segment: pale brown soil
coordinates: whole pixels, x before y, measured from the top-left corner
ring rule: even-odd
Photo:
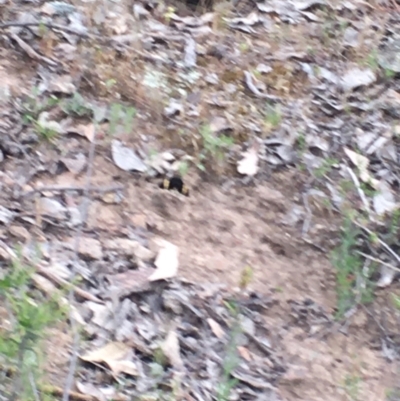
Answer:
[[[385,400],[389,389],[396,385],[397,363],[389,364],[382,356],[380,349],[370,347],[379,337],[375,324],[362,309],[351,318],[348,335],[336,332],[321,338],[314,338],[293,322],[288,301],[302,301],[309,298],[324,308],[327,313],[332,313],[336,304],[334,273],[328,254],[338,237],[337,231],[340,218],[326,213],[317,213],[309,235],[311,241],[328,251],[324,252],[301,239],[301,227],[287,227],[281,222],[294,203],[300,203],[301,174],[293,168],[274,174],[266,180],[245,186],[237,182],[225,190],[222,183],[206,183],[193,173],[186,179],[191,185],[191,196],[187,198],[159,189],[156,184],[118,170],[109,159],[109,151],[100,150],[95,158],[93,184],[104,185],[120,181],[125,185],[125,199],[121,205],[109,205],[93,200],[90,206],[87,230],[95,234],[100,241],[124,232],[130,226],[151,225],[152,231],[178,246],[180,250],[180,268],[179,275],[193,281],[223,283],[233,289],[238,286],[242,269],[249,264],[255,275],[248,288],[265,295],[273,295],[277,302],[265,317],[273,337],[283,345],[289,369],[280,383],[281,396],[286,400],[323,401],[355,400],[374,401]],[[71,340],[62,328],[52,330],[46,349],[49,360],[49,378],[61,386],[66,373]],[[0,61],[0,80],[7,79],[12,83],[13,95],[19,95],[30,83],[33,72],[22,67],[11,52],[2,50]],[[52,178],[41,176],[39,181],[44,185],[80,185],[85,183],[85,177],[77,178],[65,174]],[[350,395],[346,381],[358,377],[356,395]],[[1,167],[8,171],[16,161],[10,160]],[[89,146],[82,138],[82,146]]]

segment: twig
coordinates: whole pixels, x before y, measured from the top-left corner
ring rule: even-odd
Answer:
[[[10,21],[12,22],[8,22],[0,24],[0,29],[5,29],[11,27],[20,27],[25,28],[37,26],[44,26],[50,29],[57,29],[63,31],[67,33],[75,34],[82,37],[90,37],[91,35],[87,33],[83,32],[80,32],[75,29],[63,26],[58,24],[54,24],[42,21],[34,22],[24,22]]]
[[[57,64],[56,62],[46,57],[42,56],[38,53],[29,45],[16,34],[15,33],[11,33],[10,35],[12,39],[14,39],[18,44],[32,59],[41,60],[52,66],[56,66]]]
[[[72,281],[76,274],[76,267],[79,258],[78,254],[81,236],[82,236],[83,229],[86,223],[89,203],[90,186],[93,173],[94,158],[95,154],[96,140],[97,129],[95,124],[94,129],[93,140],[89,149],[88,166],[86,177],[86,181],[83,200],[82,201],[82,221],[79,226],[74,245],[73,272]],[[80,336],[75,320],[71,313],[70,320],[73,333],[74,331],[74,336],[71,360],[62,398],[62,401],[69,401],[69,397],[75,374],[78,356],[78,351]],[[69,301],[72,306],[73,303],[73,288],[71,288],[69,292]]]
[[[360,183],[357,176],[349,166],[347,166],[347,169],[357,189],[359,195],[363,203],[365,208],[368,213],[368,218],[369,216],[370,220],[374,220],[371,217],[371,212],[372,214],[368,200],[365,195],[363,190],[361,188]]]
[[[398,268],[390,264],[372,256],[360,251],[355,251],[359,254],[367,259],[383,265],[395,271],[400,272],[400,268]]]
[[[67,187],[61,186],[60,187],[54,186],[45,186],[33,189],[21,195],[24,197],[32,196],[34,194],[38,192],[50,191],[59,191],[63,192],[72,191],[78,191],[83,192],[87,191],[94,192],[101,192],[99,193],[107,192],[116,191],[124,189],[124,185],[112,185],[114,186],[98,187],[89,187],[89,188],[77,186],[71,186]]]
[[[32,392],[34,396],[35,401],[40,401],[39,393],[34,379],[32,371],[30,371],[28,375],[29,375],[29,380],[32,390]]]
[[[388,245],[383,241],[376,235],[376,237],[378,241],[400,264],[400,257],[391,249],[389,245]],[[366,231],[369,235],[375,235],[373,232],[366,227],[362,225],[356,221],[354,221],[354,224]]]
[[[303,192],[303,202],[307,213],[304,220],[302,230],[302,236],[304,236],[308,231],[310,227],[312,216],[312,212],[309,205],[308,198],[308,191],[305,195]]]
[[[17,359],[17,366],[16,373],[17,371],[17,376],[14,380],[12,393],[10,397],[10,401],[16,401],[19,397],[20,392],[22,385],[22,379],[21,374],[25,351],[26,351],[26,347],[28,339],[28,334],[24,334],[20,342],[19,347]]]
[[[78,401],[98,401],[98,398],[89,394],[85,394],[79,393],[75,391],[70,391],[69,395],[71,399]],[[51,385],[42,385],[39,390],[46,394],[56,396],[60,396],[63,394],[63,390],[59,387]],[[117,394],[112,397],[113,400],[118,401],[127,401],[128,399],[129,398],[123,395]]]
[[[42,275],[46,277],[50,280],[60,285],[66,286],[71,284],[62,278],[57,276],[51,272],[49,268],[46,268],[40,265],[36,265],[37,271]],[[75,294],[78,295],[83,298],[90,301],[102,304],[104,303],[103,301],[92,294],[85,291],[78,287],[74,286],[72,286],[72,288]]]

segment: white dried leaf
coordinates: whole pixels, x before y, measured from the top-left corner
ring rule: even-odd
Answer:
[[[274,69],[271,66],[261,63],[257,65],[256,69],[259,73],[263,74],[266,74],[272,71]]]
[[[254,176],[258,171],[259,167],[258,166],[258,158],[259,160],[257,149],[254,147],[252,147],[242,154],[243,155],[243,159],[239,161],[238,162],[237,167],[237,171],[241,174],[250,176]]]
[[[275,100],[279,99],[276,96],[270,95],[260,92],[260,91],[257,86],[257,82],[253,75],[249,72],[248,71],[244,71],[245,82],[249,90],[257,97],[271,100]]]
[[[67,94],[72,94],[76,92],[76,88],[74,84],[73,85],[73,80],[71,76],[66,74],[64,75],[58,76],[54,76],[49,86],[49,92],[53,92]]]
[[[350,47],[357,47],[359,43],[358,44],[359,33],[357,30],[350,26],[347,28],[346,28],[343,36],[343,40],[344,44]]]
[[[41,12],[50,16],[61,15],[66,16],[76,11],[76,7],[68,3],[59,1],[52,1],[54,2],[49,2],[45,3],[41,9]]]
[[[133,7],[133,11],[135,18],[135,19],[139,20],[143,18],[141,17],[146,17],[150,15],[149,11],[148,11],[144,8],[142,4],[134,4]]]
[[[231,20],[231,24],[236,26],[237,25],[241,25],[252,26],[256,24],[260,21],[260,17],[258,13],[256,12],[251,12],[250,14],[245,17],[242,17],[234,18]]]
[[[83,383],[79,381],[76,381],[76,386],[80,393],[81,393],[99,401],[107,401],[107,397],[102,393],[100,389],[95,386],[94,384],[87,382],[88,383]]]
[[[0,205],[0,223],[7,225],[8,224],[13,220],[15,213],[11,211],[3,206]]]
[[[378,186],[378,194],[374,195],[373,202],[374,208],[377,214],[381,216],[387,213],[392,212],[398,208],[394,195],[391,189],[389,184],[383,181],[381,181]]]
[[[81,173],[86,166],[86,157],[83,153],[79,153],[73,158],[62,158],[61,160],[67,168],[72,174],[77,175]]]
[[[375,82],[377,78],[375,73],[371,69],[367,69],[353,68],[346,73],[341,79],[340,82],[341,86],[344,91],[350,91],[361,86],[367,86]]]
[[[45,198],[43,197],[38,200],[37,205],[37,211],[40,215],[45,216],[59,220],[64,220],[67,218],[66,214],[67,210],[61,203],[53,199]]]
[[[211,120],[209,124],[209,128],[212,133],[215,134],[227,130],[231,128],[227,119],[223,117],[219,116],[214,116]]]
[[[170,330],[166,338],[161,347],[164,354],[166,356],[173,367],[178,370],[181,370],[184,366],[182,359],[180,355],[180,349],[178,336],[175,330]]]
[[[338,76],[329,70],[323,67],[318,67],[318,76],[321,78],[325,79],[325,80],[334,84],[336,84],[340,81],[339,80]]]
[[[43,129],[55,132],[59,134],[62,134],[66,132],[66,131],[63,126],[59,123],[55,121],[51,120],[50,121],[48,120],[49,116],[49,112],[42,112],[39,116],[38,121],[37,119],[37,124]]]
[[[164,109],[164,114],[168,117],[173,117],[179,115],[184,112],[183,111],[184,109],[182,104],[176,100],[174,99],[170,99],[169,105]]]
[[[113,140],[112,143],[112,155],[114,163],[121,169],[125,171],[136,171],[143,172],[147,170],[146,164],[136,155],[134,151],[127,147],[123,145],[121,141]]]
[[[185,67],[190,68],[192,68],[196,66],[197,55],[196,54],[196,43],[192,37],[189,37],[186,41],[184,52],[184,63]]]
[[[368,158],[353,151],[348,148],[343,148],[346,154],[352,162],[358,169],[359,176],[362,181],[369,184],[375,188],[377,188],[380,182],[371,176],[368,170],[369,162]]]
[[[376,287],[383,288],[389,286],[392,282],[396,274],[396,271],[387,266],[383,265],[381,265],[380,270],[380,276],[379,280],[376,285],[378,286]]]
[[[173,244],[165,240],[159,240],[158,243],[161,247],[155,261],[156,270],[147,280],[152,281],[163,280],[175,277],[177,275],[179,264],[178,255],[179,257],[179,248]]]
[[[308,9],[314,6],[319,5],[323,5],[327,3],[323,0],[292,0],[290,3],[293,5],[295,9],[299,11],[303,11]]]
[[[358,148],[362,151],[364,151],[368,149],[374,141],[377,135],[371,132],[366,132],[360,128],[358,126],[355,131],[357,142]]]

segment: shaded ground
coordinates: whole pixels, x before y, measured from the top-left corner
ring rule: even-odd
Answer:
[[[27,34],[26,41],[43,56],[62,61],[56,68],[29,58],[15,43],[15,39],[5,34],[0,63],[0,83],[6,92],[1,124],[5,139],[1,142],[5,160],[1,162],[1,186],[0,205],[16,213],[13,221],[1,226],[1,238],[11,247],[21,243],[28,247],[36,241],[54,249],[75,239],[76,229],[70,216],[66,221],[36,210],[32,198],[20,199],[20,193],[42,186],[85,187],[87,180],[85,171],[73,172],[60,165],[61,157],[72,158],[80,153],[88,154],[90,145],[87,139],[68,131],[49,142],[43,139],[35,123],[22,125],[21,120],[27,113],[19,107],[25,96],[42,83],[47,89],[36,100],[61,91],[49,89],[57,76],[68,75],[81,95],[90,100],[108,105],[120,100],[136,108],[137,114],[131,130],[110,134],[110,116],[98,129],[91,185],[99,187],[122,183],[121,199],[95,194],[90,201],[83,237],[95,240],[80,255],[98,288],[87,282],[82,287],[101,297],[105,293],[100,277],[130,271],[123,251],[111,247],[109,241],[121,238],[137,241],[147,248],[155,236],[163,238],[180,248],[178,277],[197,283],[224,283],[230,292],[237,291],[244,266],[250,266],[254,275],[246,290],[274,300],[262,317],[272,348],[278,348],[284,369],[273,379],[277,400],[396,400],[398,366],[395,356],[390,363],[383,347],[391,338],[396,345],[398,311],[391,306],[391,292],[396,293],[398,284],[376,291],[377,298],[369,310],[361,306],[345,324],[334,323],[331,317],[337,304],[335,274],[329,253],[339,242],[340,213],[317,198],[311,202],[312,223],[304,236],[304,195],[310,186],[323,187],[319,179],[310,180],[311,165],[284,159],[279,164],[263,159],[258,176],[246,183],[234,171],[239,152],[254,135],[266,141],[276,133],[281,147],[287,126],[298,136],[289,140],[290,148],[299,155],[312,148],[310,163],[336,157],[339,164],[344,158],[342,147],[353,145],[356,128],[369,123],[370,131],[378,134],[396,124],[396,119],[380,115],[375,119],[356,102],[371,104],[389,87],[387,77],[378,80],[356,99],[328,89],[334,82],[309,73],[305,64],[333,70],[339,75],[355,64],[367,62],[385,34],[392,4],[354,5],[362,8],[362,18],[350,7],[330,9],[313,5],[295,26],[282,22],[289,13],[272,11],[258,25],[250,22],[260,13],[248,4],[237,10],[219,5],[217,16],[210,24],[198,21],[202,12],[197,12],[196,23],[169,16],[165,5],[152,6],[135,2],[134,7],[121,3],[113,5],[74,4],[88,19],[87,27],[114,41],[112,46],[97,38],[79,40],[75,49],[60,48],[61,38],[51,31],[39,38]],[[198,130],[203,122],[213,123],[218,116],[225,120],[213,133],[229,132],[236,142],[220,171],[206,175],[193,165],[183,179],[190,184],[191,195],[187,198],[158,188],[160,179],[121,170],[115,165],[110,150],[111,139],[118,138],[143,154],[178,148],[197,159],[204,145]],[[62,387],[68,370],[67,364],[71,351],[70,332],[64,327],[52,331],[46,348],[50,356],[49,381]],[[265,110],[266,99],[249,89],[243,81],[243,70],[256,71],[260,62],[271,66],[270,74],[254,73],[260,81],[259,91],[284,98],[278,123]],[[193,84],[187,70],[182,67],[182,52],[188,54],[188,31],[196,38],[197,65],[202,77]],[[39,194],[72,208],[81,205],[81,192],[50,191]],[[147,71],[165,72],[173,92],[144,86]],[[362,43],[356,47],[343,46],[343,35],[352,17]],[[174,97],[186,109],[170,115],[164,111]],[[87,382],[102,383],[103,376],[82,371]],[[339,115],[320,112],[337,101],[341,108]],[[5,6],[3,21],[16,19],[15,11]],[[290,222],[295,206],[302,208],[303,218]],[[356,191],[349,191],[349,202],[362,207]],[[90,119],[72,114],[74,127],[78,122],[88,126]],[[339,183],[341,171],[338,167],[330,176],[329,182]],[[51,111],[50,120],[61,121],[60,106]],[[236,21],[230,30],[225,19],[240,16],[249,20]],[[206,168],[210,171],[216,164],[212,154],[207,154]],[[32,145],[24,136],[31,133],[38,136]],[[138,267],[148,266],[140,258],[135,255]],[[158,20],[166,27],[153,29]],[[393,79],[390,83],[396,90],[398,82]],[[214,85],[212,73],[220,79]],[[185,9],[180,16],[194,13]],[[332,140],[327,151],[324,141]]]

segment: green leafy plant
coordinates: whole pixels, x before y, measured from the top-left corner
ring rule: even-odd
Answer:
[[[384,70],[384,74],[385,78],[389,79],[393,78],[396,74],[396,72],[388,68],[385,68]]]
[[[22,103],[23,116],[22,116],[24,124],[29,124],[37,120],[40,113],[58,104],[61,101],[55,96],[45,97],[41,97],[40,94],[39,88],[33,87],[30,94]]]
[[[239,357],[237,349],[239,337],[243,330],[241,324],[241,309],[239,304],[234,301],[226,301],[224,303],[232,318],[232,326],[224,360],[222,368],[222,375],[219,386],[218,386],[216,395],[217,401],[229,401],[232,389],[237,385],[238,381],[236,378],[232,378],[232,372],[235,370],[239,363]],[[253,277],[253,270],[250,265],[246,265],[242,270],[239,283],[239,288],[244,291],[250,283]]]
[[[200,134],[202,142],[202,149],[199,155],[199,161],[197,164],[198,168],[204,171],[206,169],[204,164],[206,160],[212,163],[216,161],[217,167],[221,167],[226,157],[226,153],[234,143],[233,138],[225,135],[217,135],[213,133],[209,125],[203,125],[200,130]]]
[[[328,158],[323,161],[322,166],[316,169],[315,169],[314,173],[317,178],[321,178],[325,176],[325,175],[329,173],[334,165],[338,164],[338,160],[334,158]]]
[[[399,230],[400,224],[400,209],[396,209],[392,215],[391,218],[389,229],[389,235],[390,237],[397,236]]]
[[[64,112],[69,115],[74,115],[79,117],[83,117],[92,116],[93,111],[91,105],[76,91],[71,98],[66,99],[61,103],[61,107]]]
[[[297,142],[297,144],[299,151],[301,154],[304,153],[307,147],[306,138],[304,132],[299,132],[296,142]]]
[[[377,49],[373,49],[367,56],[363,61],[362,65],[363,64],[369,67],[374,71],[377,71],[379,68],[378,58],[378,54]]]
[[[179,165],[179,172],[182,177],[184,177],[187,173],[189,169],[189,163],[185,160],[183,161],[181,161]]]
[[[400,297],[394,294],[392,294],[392,301],[393,305],[396,309],[400,310]]]
[[[264,125],[271,129],[278,127],[281,123],[282,119],[282,115],[281,111],[277,105],[272,105],[268,103],[267,103],[264,114]]]
[[[358,253],[356,253],[357,239],[360,230],[352,225],[351,217],[347,216],[344,222],[341,241],[339,246],[332,252],[332,263],[335,268],[336,272],[337,313],[335,318],[339,319],[343,318],[346,312],[352,308],[357,303],[367,303],[371,301],[373,296],[373,286],[370,277],[373,269],[371,268],[367,277],[365,275],[362,269],[362,262]],[[356,285],[361,282],[364,285]]]
[[[29,400],[34,399],[34,393],[37,389],[37,385],[41,372],[41,361],[40,344],[44,337],[47,329],[63,318],[66,312],[63,308],[60,308],[57,296],[46,298],[40,292],[32,290],[32,277],[34,273],[34,269],[21,261],[23,257],[19,256],[11,262],[8,272],[0,279],[0,299],[6,310],[8,318],[7,324],[0,324],[0,363],[13,373],[14,382],[8,400]]]
[[[238,337],[242,330],[239,320],[239,309],[235,302],[226,302],[225,305],[230,312],[234,320],[233,327],[230,333],[230,339],[226,350],[226,354],[222,368],[222,375],[220,383],[217,389],[217,401],[228,401],[232,390],[237,384],[238,380],[235,378],[233,379],[231,375],[232,373],[238,365],[239,359],[237,352],[237,347]]]
[[[359,399],[359,395],[361,378],[358,374],[350,374],[345,377],[343,388],[351,401],[356,401]]]
[[[133,124],[134,118],[136,114],[136,109],[133,107],[126,107],[118,103],[113,103],[110,108],[109,117],[109,131],[110,135],[118,134],[122,132],[126,133],[131,131]]]

